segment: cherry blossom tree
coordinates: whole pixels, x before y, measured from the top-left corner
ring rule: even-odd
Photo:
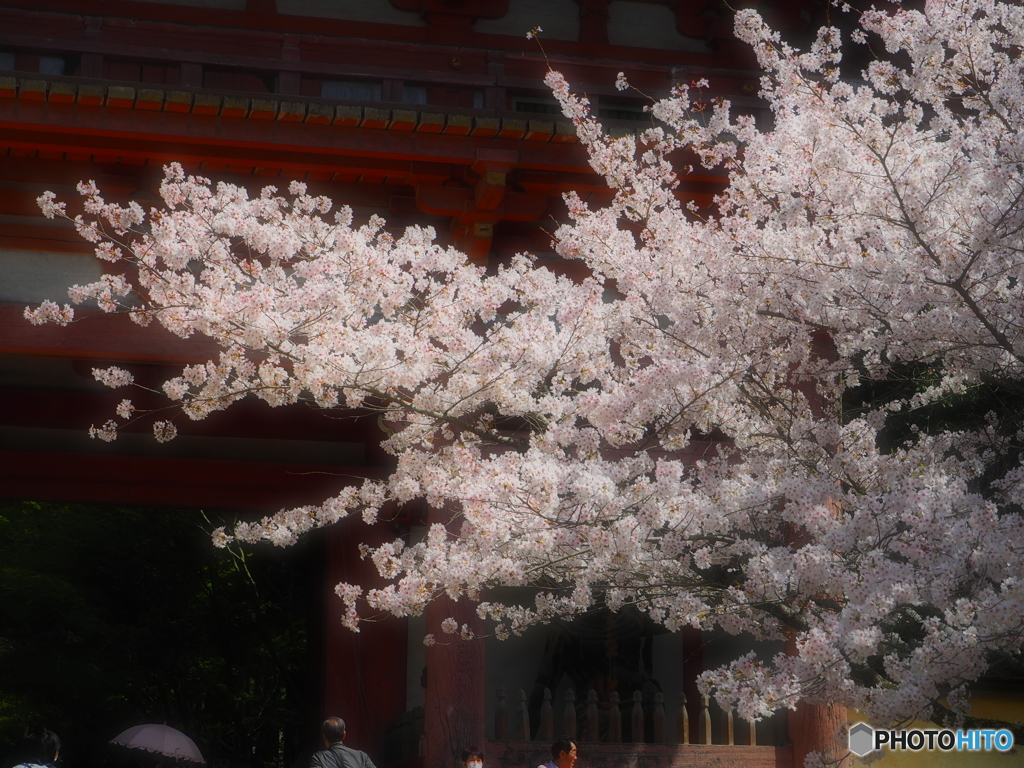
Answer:
[[[351,212],[293,182],[286,196],[269,187],[257,196],[168,168],[160,211],[107,204],[93,183],[81,185],[86,215],[73,220],[101,258],[127,265],[123,274],[71,289],[70,296],[186,337],[205,334],[222,347],[219,358],[186,368],[162,387],[186,418],[200,419],[243,398],[380,412],[396,467],[388,479],[344,488],[334,498],[215,534],[217,541],[292,543],[303,532],[356,513],[372,524],[384,505],[421,499],[451,515],[417,543],[400,540],[365,552],[391,585],[375,591],[339,584],[351,629],[367,614],[417,615],[436,596],[469,597],[501,638],[538,622],[631,603],[671,630],[693,626],[788,641],[790,651],[771,659],[747,655],[702,676],[704,687],[748,718],[802,701],[851,705],[876,720],[967,713],[969,684],[997,664],[1018,662],[1024,636],[1024,467],[1021,463],[1024,412],[1000,406],[969,420],[917,418],[1019,399],[1024,379],[1024,8],[991,0],[929,0],[923,11],[865,12],[850,42],[880,53],[861,74],[842,71],[840,31],[824,28],[805,52],[791,49],[750,10],[737,13],[736,33],[754,47],[763,70],[762,93],[775,117],[769,130],[684,87],[651,107],[653,125],[638,137],[609,138],[559,73],[546,78],[615,198],[597,209],[568,194],[569,221],[553,236],[560,256],[584,262],[591,275],[580,282],[554,275],[524,253],[490,272],[435,242],[431,229],[412,227],[393,237],[378,219],[354,227]],[[681,204],[677,186],[693,165],[725,168],[730,182],[711,211]],[[72,308],[47,302],[25,314],[33,322],[71,322]],[[119,425],[141,416],[127,398],[95,437],[114,440]],[[531,587],[529,601],[501,603],[486,599],[494,586]],[[109,367],[95,376],[112,387],[131,385],[130,373]],[[68,215],[49,192],[39,200],[47,216]],[[153,426],[161,441],[176,434],[171,418]],[[449,620],[445,632],[470,634]]]

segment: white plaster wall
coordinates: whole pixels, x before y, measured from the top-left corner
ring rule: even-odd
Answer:
[[[509,0],[509,9],[505,16],[498,19],[481,19],[474,24],[474,31],[482,33],[499,34],[523,37],[532,29],[539,26],[542,30],[541,39],[579,40],[579,20],[580,6],[573,0]]]
[[[381,82],[361,81],[332,81],[326,80],[322,82],[321,93],[322,98],[342,100],[372,102],[381,100],[382,91]]]
[[[92,255],[17,249],[0,249],[0,301],[7,302],[37,303],[49,299],[61,304],[68,302],[68,288],[75,284],[86,284],[99,280],[103,273],[102,264]]]
[[[134,0],[137,2],[143,2],[155,4],[164,4],[216,9],[235,10],[245,10],[247,4],[247,0]]]
[[[43,389],[109,393],[110,389],[97,381],[83,369],[76,369],[74,361],[64,358],[52,358],[0,355],[0,388]]]
[[[609,42],[615,45],[706,53],[711,51],[705,41],[680,35],[677,30],[675,14],[669,7],[628,0],[616,0],[609,5],[609,21],[608,26]]]
[[[277,0],[277,11],[282,14],[328,18],[411,26],[426,26],[419,12],[396,9],[388,0]]]

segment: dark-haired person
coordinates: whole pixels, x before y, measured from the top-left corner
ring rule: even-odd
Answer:
[[[573,768],[577,758],[577,744],[568,737],[563,737],[553,743],[551,749],[552,760],[537,768]]]
[[[312,757],[310,763],[310,768],[375,768],[368,755],[364,752],[346,747],[343,743],[346,733],[345,721],[338,717],[330,717],[322,724],[322,737],[325,749],[315,753]]]
[[[14,768],[37,768],[41,766],[53,766],[58,757],[61,744],[59,737],[53,732],[45,728],[41,728],[32,733],[26,732],[25,737],[26,746],[23,756],[23,761]]]
[[[462,764],[463,768],[483,768],[484,758],[483,753],[478,747],[467,747],[462,754]]]

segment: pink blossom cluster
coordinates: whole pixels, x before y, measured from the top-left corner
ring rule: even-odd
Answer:
[[[925,714],[941,699],[962,713],[966,688],[997,658],[1018,656],[1024,641],[1024,467],[998,464],[1013,449],[996,413],[979,428],[936,429],[883,449],[879,435],[894,418],[994,380],[1021,386],[1024,368],[1024,8],[991,0],[928,0],[923,11],[866,12],[856,38],[891,53],[852,80],[842,78],[840,32],[824,28],[808,51],[793,51],[750,10],[737,14],[737,34],[756,49],[775,123],[766,131],[722,101],[706,105],[686,87],[650,107],[656,122],[639,137],[610,138],[557,72],[547,80],[615,197],[600,209],[568,194],[570,220],[555,233],[560,256],[584,262],[593,276],[577,283],[539,268],[528,254],[487,272],[416,226],[395,237],[377,219],[354,227],[351,213],[293,183],[287,196],[267,187],[258,195],[168,169],[161,191],[166,206],[149,214],[105,203],[94,185],[82,185],[88,217],[74,222],[103,258],[135,271],[72,290],[71,298],[158,323],[182,338],[201,333],[221,345],[219,358],[185,368],[163,388],[187,418],[200,419],[250,394],[276,406],[304,400],[325,408],[377,409],[398,468],[385,480],[343,489],[334,499],[216,532],[215,541],[291,543],[304,532],[358,511],[371,524],[383,504],[421,499],[452,514],[416,544],[400,540],[366,551],[389,586],[368,591],[340,584],[349,627],[367,610],[414,616],[438,595],[469,596],[500,637],[604,603],[636,606],[668,628],[713,627],[789,643],[790,651],[768,660],[747,655],[703,676],[704,687],[748,719],[806,700],[851,705],[879,722]],[[857,415],[842,413],[843,394],[899,365],[919,363],[937,373],[928,387]],[[680,204],[680,149],[729,173],[729,186],[709,212]],[[529,601],[498,601],[489,588],[546,585]],[[34,322],[69,322],[70,310],[49,302],[25,314]],[[46,215],[67,215],[49,192],[39,200]],[[449,619],[441,631],[468,636],[470,629]],[[130,382],[112,370],[97,376],[112,386]],[[109,440],[118,427],[113,420],[94,432]],[[165,420],[156,435],[169,440],[174,424]],[[129,402],[117,416],[136,418]]]

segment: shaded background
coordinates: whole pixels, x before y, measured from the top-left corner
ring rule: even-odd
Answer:
[[[228,520],[197,511],[0,501],[0,768],[15,764],[25,727],[42,726],[57,732],[63,743],[59,762],[66,768],[153,768],[159,761],[145,752],[109,745],[109,740],[128,727],[144,723],[166,723],[193,737],[212,768],[290,768],[301,763],[318,746],[320,622],[324,541],[314,533],[290,549],[256,548],[244,553],[213,548],[208,531]]]

